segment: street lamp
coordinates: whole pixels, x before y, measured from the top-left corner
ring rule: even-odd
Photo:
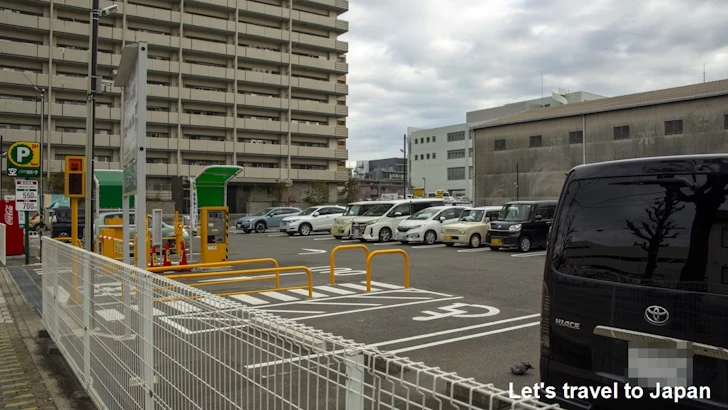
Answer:
[[[112,15],[119,10],[116,4],[100,9],[100,0],[93,0],[92,7],[90,14],[90,32],[89,36],[90,48],[89,46],[90,54],[88,72],[89,80],[88,85],[87,106],[88,110],[87,119],[87,139],[85,157],[86,157],[85,170],[86,175],[85,184],[86,199],[85,212],[85,248],[90,251],[93,251],[93,232],[94,198],[93,191],[94,165],[95,131],[96,97],[101,91],[102,82],[97,78],[98,62],[98,35],[99,17]]]
[[[421,178],[423,179],[423,197],[427,198],[426,185],[426,179],[425,177]]]

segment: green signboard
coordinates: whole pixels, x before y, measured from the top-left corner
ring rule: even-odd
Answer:
[[[25,177],[36,178],[40,177],[40,164],[41,160],[40,149],[40,144],[33,142],[17,142],[11,145],[8,151],[7,162],[7,174],[11,177]]]

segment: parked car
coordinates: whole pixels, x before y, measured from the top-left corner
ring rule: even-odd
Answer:
[[[442,242],[449,246],[453,246],[456,244],[466,244],[473,248],[479,248],[483,243],[483,238],[485,238],[487,233],[487,224],[489,220],[497,215],[501,208],[497,206],[487,206],[485,207],[468,208],[464,209],[457,221],[441,228]]]
[[[270,207],[262,210],[256,214],[239,218],[236,222],[236,228],[242,230],[246,233],[250,233],[254,231],[258,233],[262,233],[269,229],[278,228],[282,219],[288,216],[296,215],[301,212],[301,209],[293,207]]]
[[[327,205],[310,207],[306,209],[294,216],[289,216],[282,219],[280,226],[280,231],[292,236],[297,233],[303,236],[307,236],[314,232],[330,232],[334,222],[334,218],[341,216],[344,212],[345,208],[340,206]]]
[[[507,249],[517,249],[522,252],[527,252],[534,248],[546,246],[549,228],[552,223],[557,201],[515,201],[506,203],[495,220],[490,222],[486,243],[492,250]]]
[[[424,209],[416,213],[405,220],[401,221],[397,227],[397,238],[402,244],[415,243],[423,243],[427,245],[431,245],[439,241],[441,237],[440,232],[442,226],[452,223],[457,221],[465,207],[449,206],[436,206]]]
[[[394,233],[398,224],[403,220],[420,210],[434,206],[444,206],[444,200],[437,198],[430,199],[413,199],[383,202],[371,209],[361,216],[357,217],[352,220],[352,238],[365,242],[370,241],[387,242],[395,239]]]
[[[349,238],[351,234],[351,228],[352,220],[354,217],[362,215],[381,202],[369,201],[361,201],[359,202],[354,202],[347,205],[342,215],[334,218],[333,225],[332,224],[331,234],[337,239]]]
[[[58,237],[71,237],[71,208],[62,208],[55,210],[51,219],[51,237],[57,238]],[[84,235],[85,221],[85,210],[81,207],[78,211],[78,219],[77,234],[79,239],[83,239]]]
[[[578,166],[568,173],[557,207],[543,273],[540,346],[540,377],[546,386],[582,386],[594,391],[607,387],[625,391],[625,383],[642,386],[643,398],[599,400],[565,398],[560,388],[553,400],[563,408],[642,409],[728,409],[728,364],[725,359],[728,346],[728,187],[728,154],[715,154],[632,159]],[[653,399],[657,380],[663,389],[682,389],[682,400]]]

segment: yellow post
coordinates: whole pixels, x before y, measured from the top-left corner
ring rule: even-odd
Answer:
[[[181,244],[183,240],[183,229],[181,221],[179,219],[179,211],[175,211],[174,231],[175,235],[175,250],[178,257],[181,257]]]
[[[336,247],[331,251],[330,258],[330,284],[335,286],[335,255],[339,250],[350,249],[364,249],[367,257],[369,256],[370,252],[367,246],[360,244],[353,245],[341,245]]]
[[[372,252],[367,256],[366,265],[366,272],[367,292],[371,292],[371,265],[373,257],[377,255],[386,254],[399,254],[403,255],[404,261],[404,287],[408,288],[410,283],[409,278],[410,271],[409,266],[409,256],[404,250],[400,249],[388,249],[384,250],[379,250]]]
[[[72,246],[77,246],[78,242],[78,197],[70,197],[71,213],[71,242]],[[79,291],[79,267],[78,258],[73,258],[72,287],[72,295],[71,299],[74,303],[79,304],[81,303],[81,295]]]

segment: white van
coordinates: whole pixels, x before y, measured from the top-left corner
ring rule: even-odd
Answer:
[[[358,239],[363,242],[373,241],[384,242],[395,240],[395,233],[399,223],[413,214],[421,210],[434,206],[441,206],[445,205],[444,201],[440,198],[428,198],[424,199],[414,199],[391,201],[384,201],[372,208],[361,216],[352,219],[351,238]]]

